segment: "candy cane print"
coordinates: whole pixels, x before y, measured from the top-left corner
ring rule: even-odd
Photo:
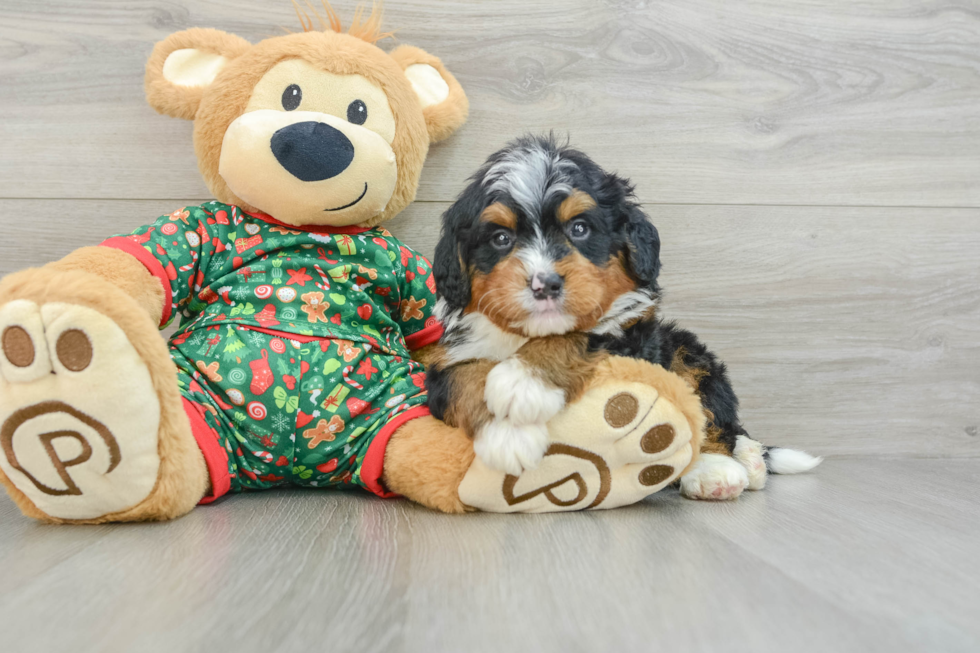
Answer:
[[[326,290],[330,290],[330,284],[327,275],[323,271],[318,264],[314,264],[313,266],[315,270],[318,274],[323,282],[322,284],[315,282],[314,283],[317,287]]]
[[[193,249],[191,249],[190,252],[192,259],[191,263],[179,267],[178,270],[185,272],[193,270],[196,265],[198,260],[198,256],[197,252]]]
[[[364,386],[353,380],[349,378],[348,374],[353,370],[353,366],[348,366],[343,369],[342,376],[346,383],[357,389],[364,389]]]

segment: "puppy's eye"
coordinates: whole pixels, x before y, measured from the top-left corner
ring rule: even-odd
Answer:
[[[590,227],[583,221],[579,220],[572,223],[568,229],[569,236],[574,240],[581,240],[587,238],[590,234]]]
[[[365,123],[368,115],[367,108],[364,102],[358,99],[350,103],[347,108],[347,119],[351,124],[361,125]]]
[[[491,242],[494,247],[500,250],[507,250],[513,245],[513,236],[508,231],[502,230],[497,230],[491,237]]]
[[[297,84],[290,84],[285,90],[282,95],[281,101],[283,108],[287,111],[293,111],[300,105],[302,98],[302,90]]]

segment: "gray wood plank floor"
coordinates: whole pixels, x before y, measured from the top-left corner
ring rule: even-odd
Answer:
[[[770,487],[726,505],[687,502],[669,489],[632,508],[594,514],[446,517],[400,501],[380,501],[363,495],[285,491],[234,497],[172,523],[72,528],[44,526],[25,519],[4,495],[0,507],[0,651],[257,651],[313,649],[336,651],[980,651],[980,514],[980,3],[975,0],[856,1],[588,0],[388,0],[385,20],[399,38],[441,56],[470,94],[470,123],[430,153],[416,203],[390,225],[407,243],[430,255],[438,234],[439,216],[485,156],[517,134],[558,129],[605,166],[630,176],[663,238],[665,314],[694,329],[729,362],[749,430],[766,442],[799,447],[829,457],[812,475],[771,478]],[[0,275],[49,260],[209,196],[196,168],[189,123],[158,116],[144,103],[142,69],[154,42],[181,28],[203,26],[229,30],[255,41],[297,24],[288,0],[0,0]],[[349,18],[355,1],[337,0],[333,6]]]
[[[980,572],[975,564],[980,518],[976,489],[980,466],[975,460],[916,460],[861,457],[829,460],[814,475],[772,478],[767,489],[726,504],[690,502],[669,489],[633,507],[605,512],[545,516],[439,515],[401,500],[379,501],[363,495],[285,490],[230,498],[172,523],[68,528],[41,525],[22,519],[7,498],[0,499],[0,615],[5,651],[207,651],[211,650],[448,651],[886,651],[963,652],[980,650]]]

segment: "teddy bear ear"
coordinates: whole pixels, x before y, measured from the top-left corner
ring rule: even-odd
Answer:
[[[239,56],[252,46],[249,42],[237,36],[214,29],[194,28],[172,34],[156,44],[146,66],[145,87],[148,102],[158,112],[174,117],[193,120],[206,88],[211,84],[221,69],[231,60]]]
[[[435,142],[445,139],[458,129],[466,120],[469,106],[467,98],[456,78],[443,65],[440,59],[416,47],[404,45],[393,50],[390,55],[401,67],[412,86],[421,103],[430,141]]]

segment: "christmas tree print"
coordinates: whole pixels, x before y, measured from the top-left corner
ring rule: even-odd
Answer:
[[[228,361],[241,362],[241,351],[246,348],[245,342],[240,339],[232,326],[229,326],[226,335],[225,346],[222,355],[223,360]]]

